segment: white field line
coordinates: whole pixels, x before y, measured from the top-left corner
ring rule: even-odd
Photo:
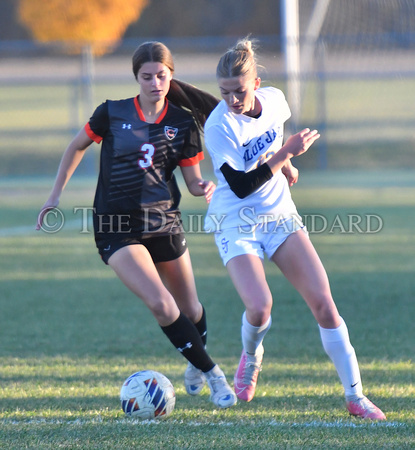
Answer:
[[[100,423],[105,424],[129,424],[135,426],[139,425],[143,426],[168,424],[169,425],[192,427],[212,426],[227,427],[231,427],[235,426],[235,422],[214,422],[210,423],[193,421],[187,422],[182,421],[165,419],[161,420],[141,420],[132,418],[110,419],[94,418],[96,419],[77,419],[73,420],[51,419],[36,419],[22,420],[6,419],[0,420],[0,425],[6,426],[7,425],[52,425],[81,426]],[[289,428],[313,428],[317,429],[322,428],[340,429],[381,428],[390,428],[394,429],[401,428],[406,428],[408,424],[396,422],[367,422],[359,424],[346,421],[325,422],[315,421],[300,423],[302,422],[278,422],[272,420],[268,422],[264,421],[259,424],[272,427]],[[252,426],[251,422],[246,426]],[[240,420],[237,425],[241,425]]]

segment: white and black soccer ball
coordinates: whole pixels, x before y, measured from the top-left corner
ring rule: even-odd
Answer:
[[[145,420],[150,420],[156,418],[165,418],[171,414],[175,406],[176,401],[174,387],[168,378],[161,373],[151,370],[144,370],[135,373],[128,377],[122,386],[120,393],[121,406],[126,415]]]

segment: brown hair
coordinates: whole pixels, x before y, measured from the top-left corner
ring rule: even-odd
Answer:
[[[216,75],[217,78],[229,78],[242,76],[250,74],[255,78],[257,77],[257,66],[254,42],[247,37],[238,41],[234,47],[229,50],[221,57],[217,66]]]
[[[207,118],[212,111],[217,105],[219,101],[216,97],[189,84],[173,78],[170,83],[170,88],[167,97],[173,104],[183,109],[190,110],[200,130],[202,131]],[[135,51],[132,58],[132,69],[135,77],[137,80],[138,73],[143,64],[147,62],[158,62],[164,64],[174,75],[174,64],[171,52],[163,43],[155,41],[142,43]]]

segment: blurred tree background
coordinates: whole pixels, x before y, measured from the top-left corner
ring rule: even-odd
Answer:
[[[0,111],[1,152],[3,157],[0,173],[49,173],[56,166],[55,153],[61,142],[71,136],[89,117],[94,105],[106,98],[130,95],[133,79],[129,69],[131,55],[138,44],[148,39],[161,40],[171,49],[177,62],[176,77],[217,93],[214,75],[219,55],[239,38],[250,34],[259,41],[259,59],[262,82],[281,88],[286,94],[292,110],[297,112],[287,124],[287,133],[304,126],[316,127],[324,136],[312,152],[301,158],[301,166],[316,168],[373,168],[414,167],[414,112],[412,96],[415,80],[415,0],[299,0],[299,72],[288,73],[284,50],[287,42],[281,30],[282,0],[0,0],[0,74],[2,107]],[[32,153],[33,135],[38,138],[45,156],[35,168]],[[66,39],[84,44],[81,58],[72,50],[68,55]],[[104,38],[106,47],[96,48],[96,42]],[[104,56],[95,59],[92,53]]]
[[[280,34],[279,13],[280,7],[279,0],[239,0],[235,1],[211,0],[91,0],[81,1],[47,0],[1,0],[0,9],[0,40],[21,40],[33,38],[29,28],[34,29],[33,20],[42,22],[42,32],[38,31],[33,35],[43,40],[46,28],[51,33],[56,30],[64,32],[63,21],[76,13],[81,27],[89,19],[92,10],[95,14],[94,29],[88,32],[98,37],[101,30],[115,27],[118,22],[124,26],[124,38],[160,36],[185,37],[202,36],[232,36],[239,35],[241,29],[248,29],[255,35]],[[31,18],[20,22],[18,14],[19,3],[24,14],[30,10]],[[52,13],[56,14],[54,22],[48,21],[47,17],[42,17],[42,12],[45,8]],[[109,26],[107,20],[108,16],[115,22]],[[28,30],[24,24],[30,25]],[[117,33],[122,32],[118,28]]]
[[[103,15],[107,10],[115,22],[121,21],[125,29],[124,38],[149,37],[239,36],[242,30],[247,30],[255,36],[280,35],[280,0],[117,0],[83,0],[79,2],[82,8],[78,18],[88,16],[93,9]],[[413,1],[401,2],[394,0],[361,0],[357,2],[353,0],[348,8],[342,9],[342,21],[348,24],[349,32],[389,32],[396,29],[396,23],[402,20],[413,23],[412,8],[408,8],[408,13],[402,15],[402,6]],[[64,3],[60,10],[62,16],[68,16],[73,8],[77,8],[77,1],[51,0],[0,0],[0,40],[23,40],[32,38],[30,31],[19,21],[18,14],[19,1],[34,9],[40,10],[39,5],[43,8],[52,8],[55,3]],[[301,28],[305,27],[315,4],[314,0],[301,1]],[[333,7],[329,9],[324,26],[326,33],[337,34],[337,20],[332,20],[331,15],[338,15],[337,9]],[[368,21],[367,17],[376,17],[376,20]],[[96,16],[96,25],[101,26]],[[335,0],[330,3],[339,3],[339,0]],[[343,1],[344,7],[349,2]],[[54,24],[48,23],[51,28]]]
[[[19,0],[18,15],[20,22],[30,29],[34,38],[38,41],[43,43],[56,41],[64,43],[71,53],[81,53],[85,45],[89,45],[94,54],[100,55],[108,52],[118,43],[123,36],[126,29],[130,23],[137,21],[142,11],[148,4],[148,0],[130,0],[126,2],[122,0],[74,0],[70,1],[64,0]]]

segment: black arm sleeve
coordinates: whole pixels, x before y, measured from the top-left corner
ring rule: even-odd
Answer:
[[[251,194],[266,182],[272,178],[273,174],[268,164],[265,163],[250,172],[238,171],[230,167],[228,163],[224,163],[220,168],[221,171],[233,192],[241,199],[246,197]]]

